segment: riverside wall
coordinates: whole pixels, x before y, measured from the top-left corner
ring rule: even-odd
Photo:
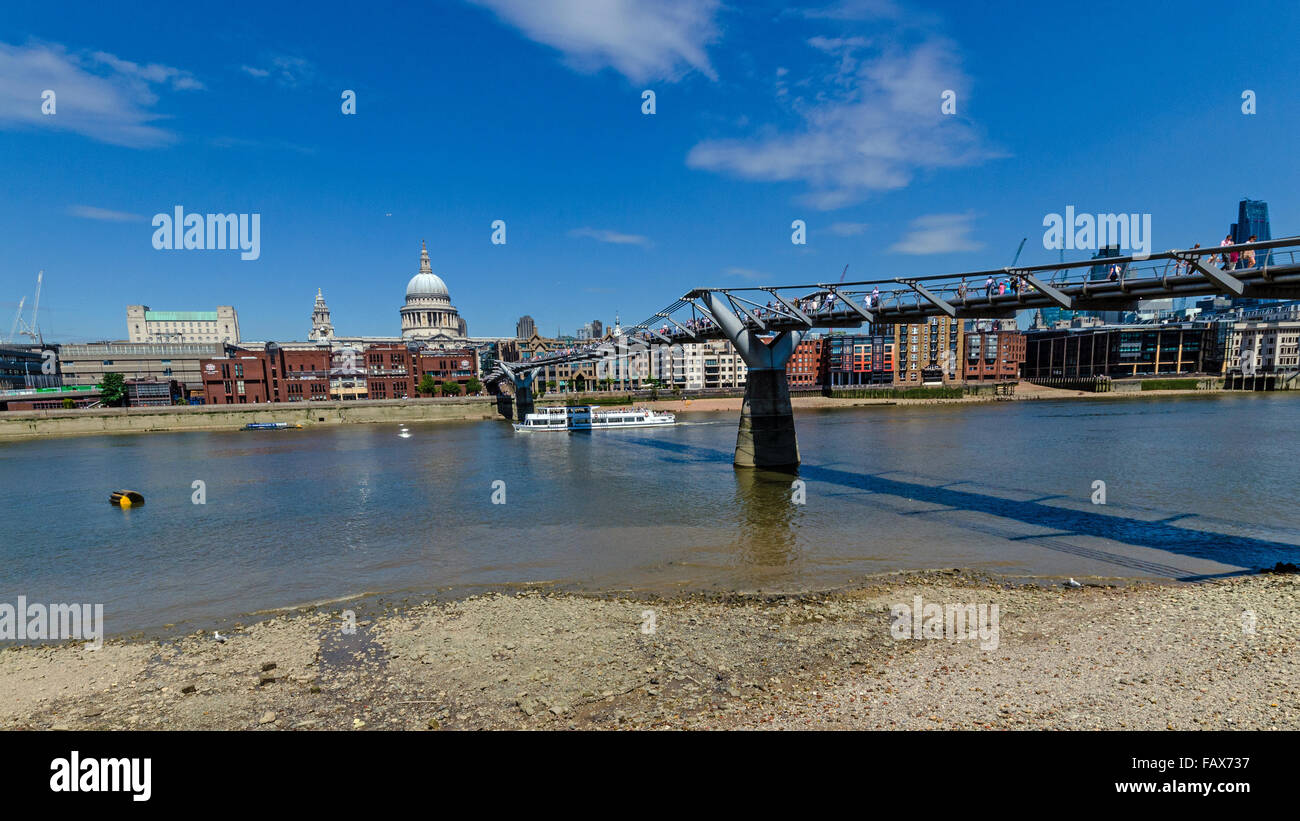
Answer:
[[[359,423],[385,423],[500,419],[495,396],[433,399],[346,401],[233,405],[212,405],[145,408],[117,408],[0,412],[0,441],[52,435],[79,435],[208,430],[236,430],[251,422],[284,422],[301,424],[305,427]]]

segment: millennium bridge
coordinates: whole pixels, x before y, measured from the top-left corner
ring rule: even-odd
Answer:
[[[724,338],[729,340],[749,368],[734,457],[735,467],[793,471],[800,459],[785,370],[789,358],[808,330],[911,323],[941,314],[953,318],[1013,318],[1020,310],[1055,307],[1071,310],[1135,310],[1139,301],[1203,295],[1277,299],[1300,298],[1300,236],[1258,242],[1026,267],[1009,267],[961,273],[832,283],[693,289],[641,323],[626,329],[623,337],[519,362],[498,362],[485,381],[513,383],[518,420],[534,409],[532,382],[543,368],[648,351],[653,347]],[[1244,268],[1245,253],[1253,252],[1255,264]],[[1237,254],[1238,263],[1224,261]]]

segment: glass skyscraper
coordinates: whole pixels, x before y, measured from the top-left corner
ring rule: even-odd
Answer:
[[[1248,242],[1252,235],[1259,241],[1270,240],[1271,236],[1267,202],[1260,200],[1242,199],[1239,204],[1238,220],[1229,227],[1229,234],[1236,243]],[[1249,307],[1272,301],[1255,298],[1234,298],[1233,307]],[[1271,250],[1256,252],[1256,266],[1272,264]]]
[[[1230,226],[1230,232],[1235,242],[1240,243],[1247,242],[1252,235],[1259,241],[1271,240],[1268,207],[1266,201],[1244,199],[1239,202],[1238,221]],[[1263,263],[1267,252],[1257,253],[1257,263]]]

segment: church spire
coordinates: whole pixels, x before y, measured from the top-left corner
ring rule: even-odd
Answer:
[[[422,241],[421,259],[419,273],[432,273],[431,264],[428,254],[426,245],[424,240]]]

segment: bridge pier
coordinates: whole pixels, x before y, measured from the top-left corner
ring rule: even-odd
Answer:
[[[532,390],[532,385],[539,371],[533,370],[525,373],[521,373],[514,376],[515,396],[515,409],[517,421],[521,422],[525,421],[526,415],[534,412],[535,405]]]
[[[719,293],[707,292],[702,296],[707,308],[747,365],[748,373],[733,462],[736,467],[792,472],[801,464],[785,368],[787,361],[805,334],[804,330],[779,331],[769,344],[742,324]]]

